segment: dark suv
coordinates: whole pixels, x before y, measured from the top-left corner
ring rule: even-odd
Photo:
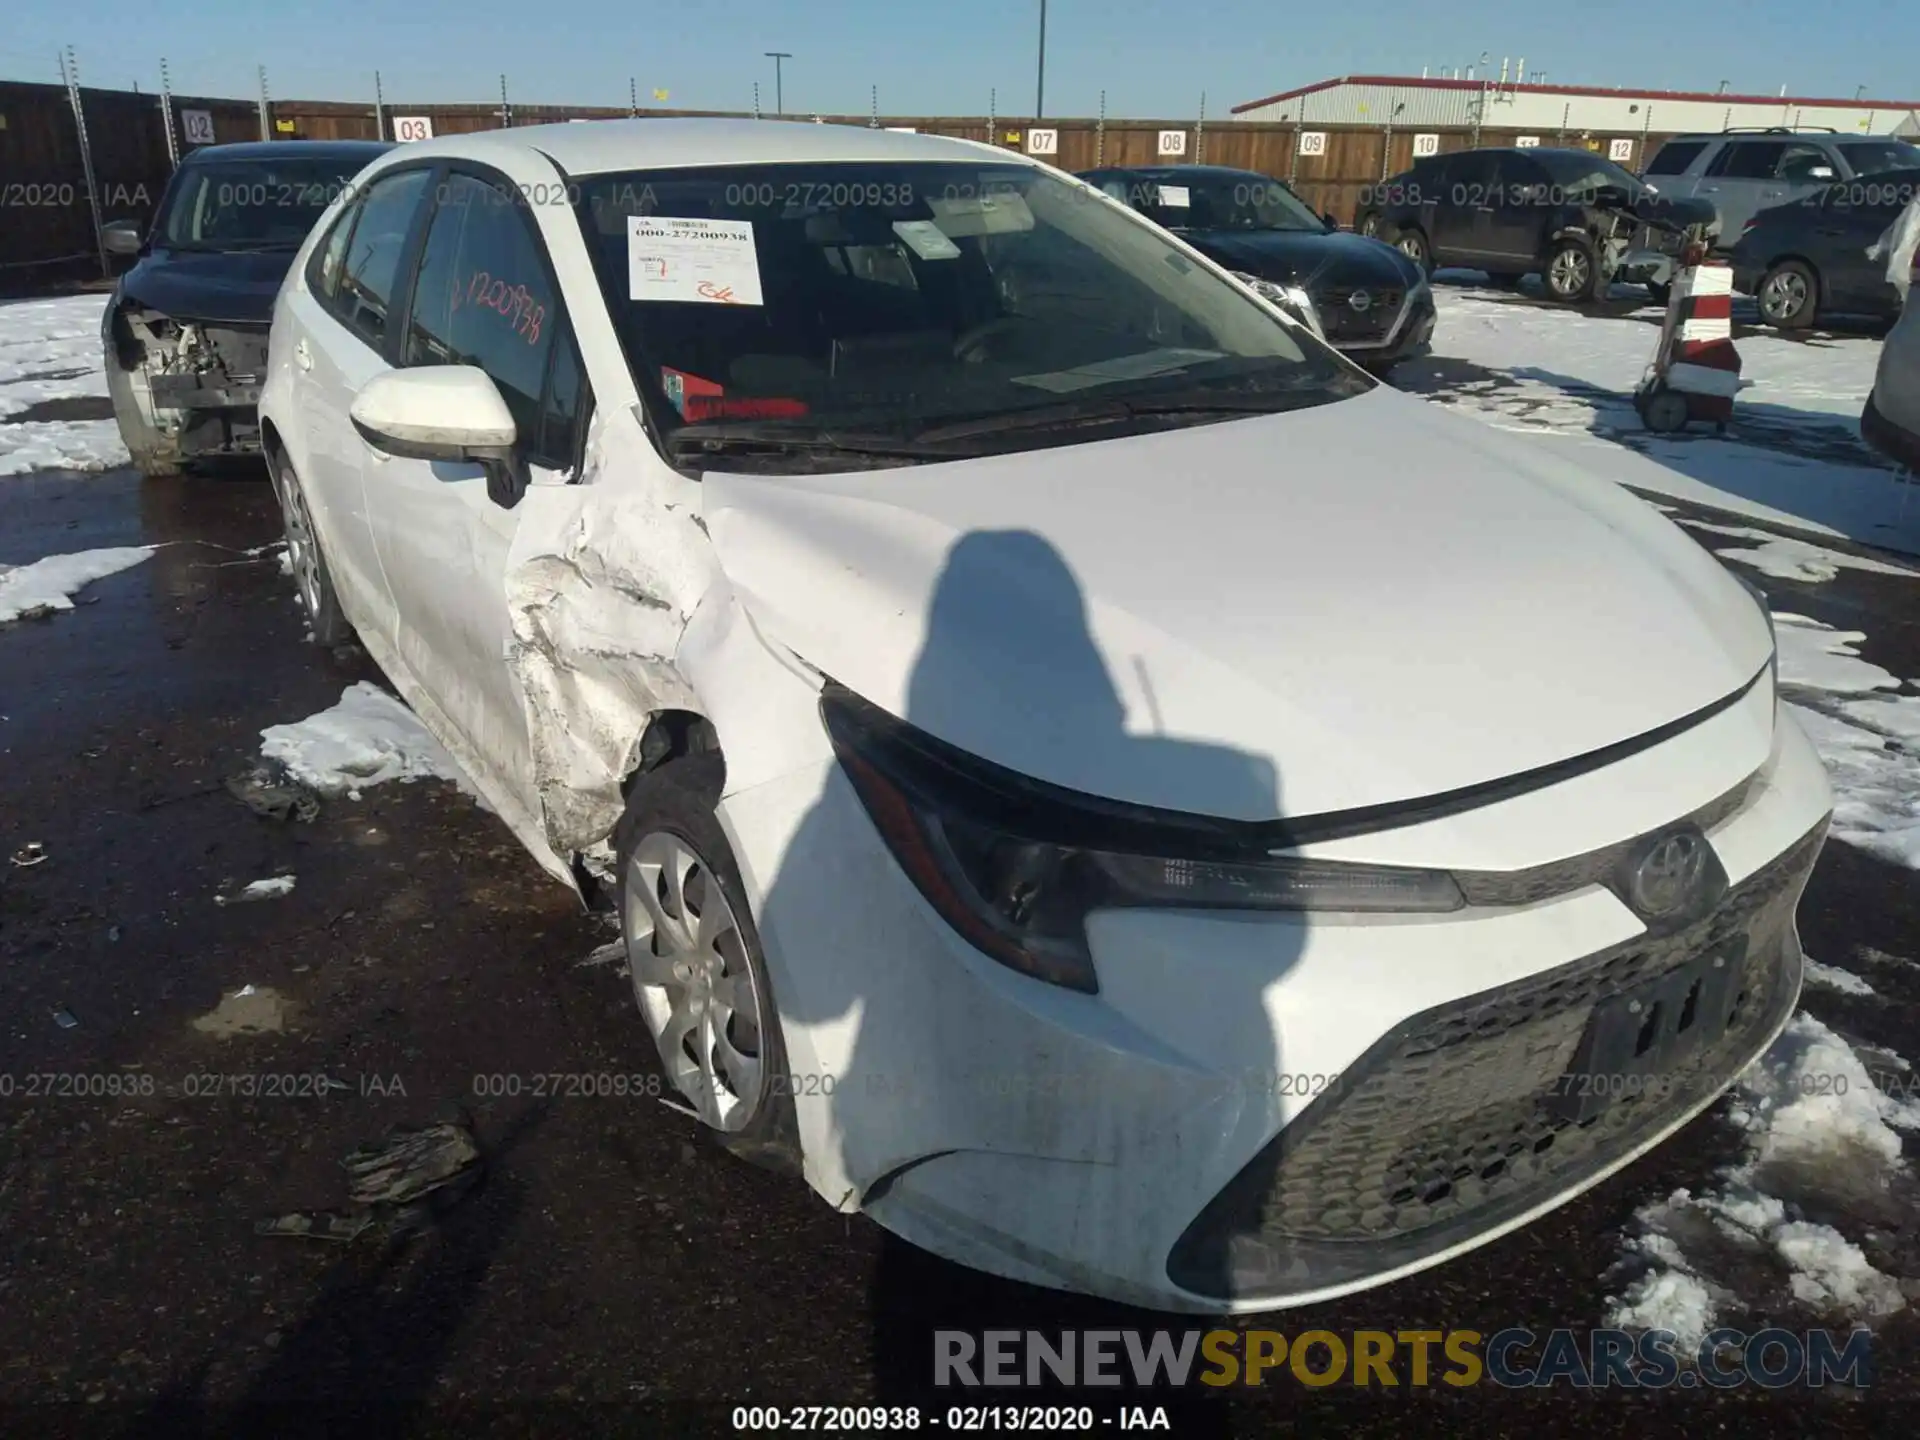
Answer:
[[[1614,163],[1585,149],[1516,148],[1473,149],[1419,160],[1411,170],[1363,190],[1355,228],[1393,243],[1424,268],[1457,266],[1485,271],[1498,282],[1514,283],[1528,273],[1539,273],[1550,297],[1568,303],[1603,295],[1611,280],[1646,283],[1658,299],[1664,299],[1687,226],[1712,221],[1712,207],[1695,201],[1673,200]]]

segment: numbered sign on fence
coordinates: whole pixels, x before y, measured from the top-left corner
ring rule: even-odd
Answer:
[[[1435,133],[1417,133],[1413,136],[1412,147],[1412,155],[1417,158],[1437,155],[1439,151],[1439,135]]]
[[[1540,143],[1540,137],[1527,135],[1516,136],[1515,143],[1516,148],[1537,148]]]
[[[1031,155],[1056,155],[1058,150],[1058,134],[1056,130],[1035,128],[1026,131],[1026,152]]]
[[[404,142],[421,141],[433,138],[433,127],[431,118],[426,116],[394,116],[393,121],[394,139]]]
[[[1187,152],[1187,132],[1180,130],[1161,130],[1158,136],[1158,154],[1163,157],[1183,157]]]
[[[1618,162],[1630,162],[1634,152],[1634,140],[1626,138],[1618,138],[1610,141],[1608,153],[1609,159]]]
[[[1298,154],[1305,156],[1322,156],[1326,153],[1327,141],[1327,133],[1318,131],[1301,131],[1298,138]]]
[[[212,113],[206,110],[184,109],[180,112],[183,136],[188,145],[215,144],[215,134]]]

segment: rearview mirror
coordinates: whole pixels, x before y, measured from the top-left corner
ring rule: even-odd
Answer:
[[[486,473],[488,497],[504,508],[514,508],[529,486],[529,473],[518,443],[517,426],[495,384],[484,372],[475,366],[429,366],[385,372],[360,389],[348,412],[355,428],[370,446],[397,457],[429,461],[478,463]]]
[[[101,228],[101,238],[104,249],[110,253],[118,255],[135,255],[141,250],[142,240],[139,222],[131,219],[110,221]]]

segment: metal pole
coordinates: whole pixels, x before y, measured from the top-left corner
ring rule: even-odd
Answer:
[[[503,71],[500,75],[501,115],[503,128],[512,128],[513,122],[512,110],[508,97],[507,80]]]
[[[97,253],[103,278],[110,277],[111,270],[101,231],[101,214],[82,99],[78,80],[77,59],[70,45],[60,57],[62,79],[66,85],[76,124],[89,207]]]
[[[756,80],[753,84],[753,118],[757,120],[761,119],[760,84]]]
[[[1570,102],[1566,102],[1563,106],[1563,117],[1559,132],[1559,139],[1564,140],[1568,126],[1568,122],[1570,117]]]
[[[163,121],[165,128],[170,170],[178,166],[178,149],[167,59],[163,57],[160,63],[162,86],[161,98]]]
[[[1289,166],[1288,182],[1291,187],[1297,176],[1301,138],[1306,120],[1307,97],[1302,94],[1296,124],[1294,141]]]
[[[877,99],[877,83],[871,87],[870,128],[879,128],[878,104]]]
[[[783,85],[783,62],[785,58],[793,58],[792,52],[762,52],[769,58],[774,58],[776,66],[776,117],[784,116]]]
[[[1039,36],[1035,115],[1036,120],[1044,118],[1044,82],[1047,18],[1047,0],[1040,0]]]
[[[634,77],[630,77],[630,118],[636,117],[638,112],[637,103],[637,81]]]
[[[1650,102],[1646,108],[1643,118],[1643,129],[1636,159],[1638,168],[1636,173],[1644,173],[1647,161],[1647,139],[1650,132],[1651,118],[1653,111],[1653,106]]]
[[[374,73],[376,100],[375,110],[376,128],[376,139],[383,141],[387,138],[386,133],[382,83],[380,73],[377,69]]]
[[[1195,150],[1194,163],[1199,164],[1204,163],[1205,126],[1205,111],[1206,95],[1203,90],[1200,100],[1199,111],[1195,134]]]
[[[1106,108],[1106,93],[1103,89],[1100,93],[1099,115],[1096,131],[1096,169],[1104,164],[1104,135]]]
[[[1396,113],[1395,96],[1396,92],[1390,92],[1387,98],[1387,117],[1384,123],[1380,179],[1383,183],[1387,179],[1393,129],[1393,121]]]
[[[264,65],[258,67],[260,90],[259,112],[260,126],[260,137],[263,141],[272,139],[267,83]]]
[[[990,88],[990,99],[988,119],[988,144],[999,145],[997,119],[997,87]]]

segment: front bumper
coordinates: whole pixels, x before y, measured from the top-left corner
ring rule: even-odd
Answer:
[[[1766,739],[1769,701],[1754,715],[1743,705],[1634,760],[1468,817],[1434,842],[1486,855],[1543,804],[1561,815],[1604,813],[1632,795],[1656,795],[1735,750],[1764,764],[1731,811],[1701,823],[1732,887],[1702,929],[1652,943],[1630,909],[1566,861],[1448,915],[1370,917],[1139,911],[1097,913],[1088,924],[1101,993],[1070,993],[1013,974],[959,940],[900,873],[838,769],[828,762],[727,798],[721,808],[759,923],[788,1054],[807,1177],[824,1197],[950,1259],[1011,1278],[1155,1307],[1204,1313],[1274,1309],[1329,1298],[1420,1270],[1523,1224],[1620,1168],[1707,1106],[1786,1021],[1801,981],[1792,912],[1818,849],[1832,800],[1818,757],[1783,711]],[[1657,977],[1702,949],[1747,937],[1749,994],[1736,1023],[1664,1092],[1561,1125],[1542,1107],[1599,996]],[[1678,818],[1643,814],[1640,829]]]

